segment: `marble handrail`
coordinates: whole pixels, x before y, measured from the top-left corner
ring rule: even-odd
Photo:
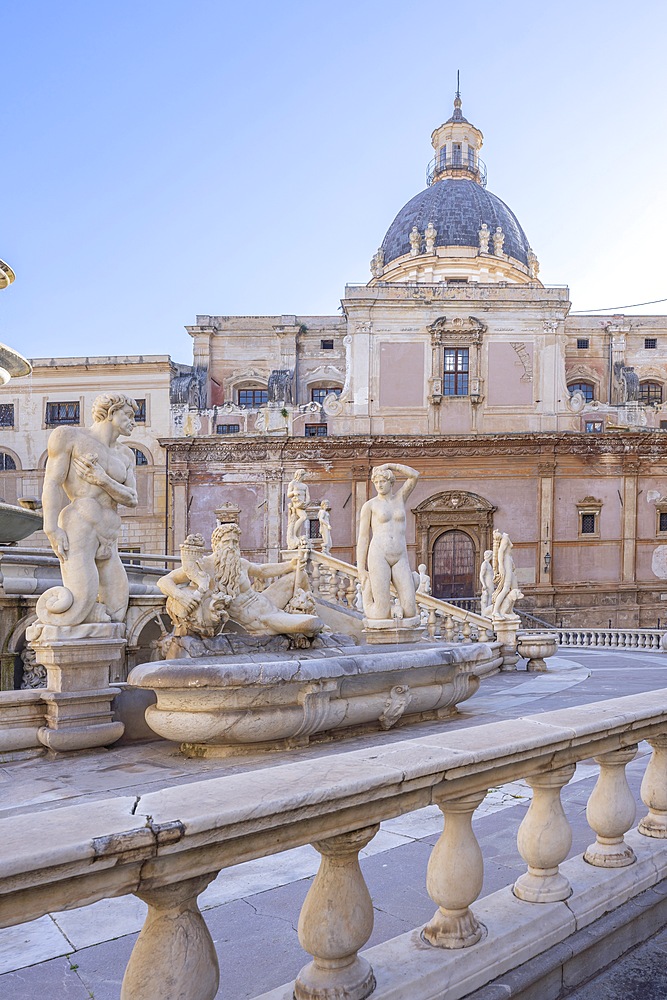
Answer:
[[[652,628],[619,628],[611,629],[602,627],[582,628],[562,628],[549,626],[549,628],[533,629],[521,629],[519,635],[528,635],[547,632],[552,632],[558,636],[558,645],[565,647],[590,648],[616,648],[631,649],[660,650],[664,648],[663,641],[667,635],[667,630]]]
[[[427,889],[438,908],[422,935],[437,951],[473,948],[483,933],[472,907],[482,888],[483,859],[471,825],[473,814],[489,788],[523,777],[533,787],[533,799],[518,833],[518,849],[529,868],[514,884],[514,898],[534,904],[566,900],[572,889],[561,867],[571,845],[571,831],[559,797],[579,761],[594,757],[601,767],[598,780],[586,813],[595,839],[586,852],[587,872],[600,867],[608,880],[635,861],[635,850],[624,838],[635,818],[624,770],[642,739],[654,748],[642,785],[642,799],[649,812],[638,825],[639,838],[667,839],[667,688],[657,691],[324,757],[197,781],[136,796],[121,796],[40,811],[38,807],[0,820],[0,926],[7,926],[104,898],[133,893],[148,902],[149,912],[125,973],[122,1000],[213,1000],[219,986],[215,948],[195,900],[213,877],[231,865],[312,843],[322,856],[320,870],[306,898],[299,923],[300,941],[314,957],[289,988],[298,1000],[334,995],[364,998],[373,993],[375,977],[367,959],[358,954],[372,932],[372,904],[358,862],[358,851],[373,838],[381,821],[436,803],[444,813],[444,829],[428,864]],[[417,935],[410,935],[411,964],[432,963]],[[662,878],[657,865],[642,867],[642,889]],[[412,990],[411,1000],[433,995]],[[531,909],[525,917],[531,926],[536,918]],[[381,990],[377,997],[400,995]]]
[[[429,595],[417,593],[417,606],[426,619],[429,636],[445,638],[449,641],[473,641],[472,637],[477,637],[481,642],[493,638],[494,632],[491,621],[475,612],[464,609]],[[353,609],[356,596],[357,567],[318,550],[309,549],[308,571],[313,591],[327,600]]]

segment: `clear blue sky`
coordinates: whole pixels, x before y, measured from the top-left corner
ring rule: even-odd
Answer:
[[[664,259],[667,236],[666,152],[667,6],[662,2],[497,2],[362,0],[232,3],[219,0],[115,0],[27,0],[3,7],[0,39],[2,176],[0,256],[16,270],[17,281],[0,295],[0,338],[30,356],[165,353],[189,362],[191,341],[182,328],[198,314],[335,314],[346,284],[369,280],[369,261],[398,209],[423,187],[432,130],[450,115],[457,68],[461,70],[463,112],[483,133],[490,189],[513,208],[541,262],[544,283],[569,283],[574,309],[614,306],[667,297]],[[667,303],[634,312],[667,312]]]

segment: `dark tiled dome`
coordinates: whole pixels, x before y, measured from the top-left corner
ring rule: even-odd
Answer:
[[[497,226],[501,226],[505,237],[503,251],[527,266],[529,243],[515,215],[501,200],[472,179],[446,178],[436,182],[417,195],[402,208],[389,228],[382,244],[385,267],[393,260],[410,252],[409,233],[415,225],[422,235],[430,221],[437,230],[436,246],[479,247],[479,229],[485,221],[492,235]]]

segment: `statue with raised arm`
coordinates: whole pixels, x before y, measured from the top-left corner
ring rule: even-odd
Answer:
[[[391,587],[393,583],[405,621],[417,617],[414,581],[408,558],[406,538],[406,501],[416,486],[419,473],[410,467],[394,463],[386,463],[373,468],[371,478],[377,495],[362,505],[357,546],[357,565],[362,588],[364,610],[367,620],[392,623],[392,602]],[[393,489],[397,474],[407,479],[395,493]]]
[[[484,557],[480,570],[479,579],[481,586],[481,614],[484,616],[490,616],[492,608],[492,601],[494,589],[494,574],[492,561],[493,557],[493,550],[485,550]]]
[[[118,539],[121,527],[118,504],[136,508],[135,456],[130,448],[118,442],[119,437],[131,435],[138,406],[132,398],[122,393],[108,393],[96,397],[92,407],[93,427],[58,426],[50,435],[42,498],[45,532],[60,562],[63,585],[51,588],[41,595],[37,603],[37,617],[42,624],[69,626],[98,622],[123,622],[129,599],[128,578],[118,553]]]
[[[504,619],[514,617],[514,603],[524,596],[519,587],[514,561],[511,552],[513,546],[508,534],[494,531],[494,550],[493,557],[497,567],[496,579],[496,588],[492,596],[491,617],[495,619]]]
[[[304,481],[306,470],[302,469],[297,469],[287,488],[288,513],[287,544],[287,549],[297,549],[299,545],[299,538],[301,530],[307,519],[307,507],[310,502],[310,494],[308,486]]]
[[[200,550],[189,561],[158,580],[158,586],[167,598],[167,609],[175,627],[174,634],[209,637],[218,633],[229,619],[251,635],[297,635],[316,636],[325,626],[315,614],[303,613],[303,608],[314,606],[305,569],[306,555],[304,551],[289,562],[273,564],[254,564],[243,558],[240,551],[240,528],[234,523],[226,523],[216,528],[211,537],[212,553],[205,555],[196,535],[186,539],[186,548]],[[262,580],[275,579],[260,592],[252,588],[251,578]]]

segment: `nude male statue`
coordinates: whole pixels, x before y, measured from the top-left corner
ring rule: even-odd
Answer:
[[[63,586],[48,589],[37,601],[37,618],[44,624],[69,626],[93,622],[123,621],[127,609],[129,594],[127,575],[119,557],[117,544],[122,522],[117,512],[118,504],[136,508],[135,457],[130,448],[118,443],[118,437],[131,435],[138,406],[133,399],[123,393],[109,393],[97,396],[92,407],[93,424],[91,428],[59,426],[50,435],[42,500],[45,532],[60,562]]]
[[[307,484],[303,481],[307,471],[303,469],[297,469],[287,488],[288,512],[287,543],[287,549],[298,549],[300,531],[307,518],[307,506],[310,502],[310,494]]]
[[[217,527],[211,537],[212,553],[197,560],[197,575],[183,565],[158,580],[158,586],[168,599],[167,607],[179,634],[213,635],[217,628],[205,631],[209,618],[214,626],[216,614],[220,626],[228,619],[240,625],[251,635],[286,635],[299,634],[314,636],[324,628],[324,624],[316,615],[294,613],[284,610],[289,603],[309,589],[303,558],[297,557],[288,562],[273,564],[254,564],[240,556],[240,529],[235,523],[228,523]],[[250,577],[264,580],[278,577],[261,592],[254,591]],[[199,620],[198,607],[211,599],[214,613]]]
[[[405,502],[416,486],[419,472],[407,466],[391,462],[373,468],[371,479],[378,494],[362,505],[357,546],[357,565],[361,582],[365,615],[370,620],[390,620],[392,603],[390,588],[394,585],[404,618],[414,618],[417,614],[413,576],[408,559],[406,539],[406,517]],[[395,493],[391,492],[397,475],[406,477],[406,481]]]

